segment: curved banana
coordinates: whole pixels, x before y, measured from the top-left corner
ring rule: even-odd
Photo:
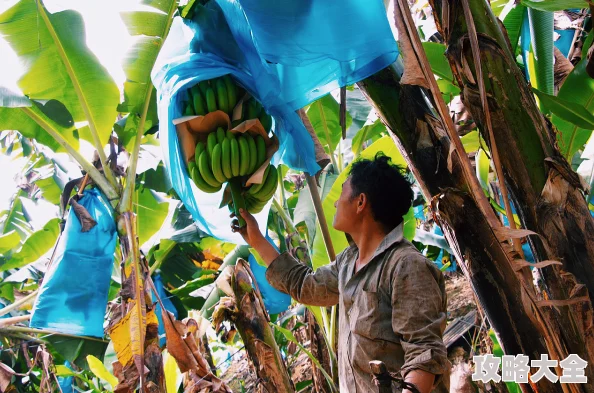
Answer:
[[[192,179],[198,188],[203,191],[207,193],[214,193],[220,190],[221,189],[221,185],[217,186],[219,187],[214,187],[209,184],[203,179],[201,175],[198,167],[194,164],[192,167],[190,174]]]
[[[258,168],[265,162],[266,158],[266,147],[264,139],[261,135],[258,135],[255,139],[257,150],[257,161],[256,168]]]
[[[217,143],[213,150],[213,153],[211,159],[211,166],[213,174],[215,178],[219,183],[223,183],[228,179],[223,175],[222,164],[222,148],[221,144]]]
[[[240,176],[246,175],[248,172],[250,163],[249,150],[249,146],[246,138],[242,134],[238,139],[239,148],[240,152],[240,168],[239,172]]]
[[[227,130],[226,133],[226,138],[230,140],[235,139],[235,135],[230,131],[232,130]]]
[[[221,78],[217,79],[215,83],[216,93],[216,101],[217,99],[218,108],[228,114],[229,110],[227,90],[225,84]]]
[[[216,132],[212,132],[208,135],[207,140],[207,142],[206,146],[207,146],[208,157],[212,157],[212,153],[217,143],[217,139]]]
[[[271,165],[269,165],[265,170],[264,174],[263,175],[261,183],[252,185],[247,192],[247,194],[253,195],[258,193],[265,183],[267,178],[269,174]]]
[[[225,138],[221,144],[222,156],[222,168],[224,176],[228,179],[233,178],[232,169],[231,140]]]
[[[205,150],[205,146],[203,142],[198,142],[196,146],[195,151],[194,159],[197,164],[198,160],[198,159],[201,153]]]
[[[198,83],[199,88],[202,93],[202,95],[206,96],[206,93],[210,85],[208,80],[203,80]]]
[[[239,145],[237,140],[234,136],[230,141],[231,151],[231,163],[232,173],[233,177],[239,176],[240,172],[240,154]]]
[[[210,186],[214,187],[218,187],[222,184],[216,180],[210,166],[210,162],[207,151],[201,152],[198,162],[198,168],[202,177]]]
[[[216,132],[217,142],[220,143],[225,139],[226,135],[226,134],[223,128],[222,127],[218,127]]]
[[[225,84],[227,92],[228,100],[229,111],[232,111],[235,107],[237,103],[237,89],[235,84],[229,74],[222,76],[222,78]]]
[[[246,107],[247,106],[246,112],[245,115],[245,120],[253,119],[258,118],[259,111],[258,110],[258,104],[256,100],[253,97],[248,100]]]
[[[259,117],[260,122],[267,133],[269,133],[272,127],[272,119],[271,115],[270,115],[263,110]]]
[[[192,87],[191,91],[193,99],[193,103],[195,114],[198,115],[202,116],[206,114],[207,113],[206,109],[206,105],[203,98],[198,85],[196,85]]]
[[[244,135],[247,141],[249,150],[249,168],[247,172],[248,174],[252,174],[256,168],[257,160],[257,149],[256,144],[253,138],[253,136],[246,132]]]
[[[193,116],[195,114],[191,103],[188,103],[185,108],[183,114],[185,116]]]
[[[270,170],[266,179],[261,188],[256,192],[251,195],[256,199],[267,201],[272,195],[276,190],[278,183],[278,177],[277,170],[275,166],[271,165]]]
[[[206,90],[205,96],[208,112],[213,112],[217,110],[217,106],[216,101],[215,94],[214,90],[210,87]]]

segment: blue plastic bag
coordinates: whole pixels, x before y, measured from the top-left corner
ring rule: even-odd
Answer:
[[[89,232],[81,232],[81,225],[72,208],[69,212],[64,230],[59,241],[53,261],[45,276],[35,303],[30,325],[37,328],[45,328],[68,334],[103,337],[103,326],[114,259],[116,240],[116,228],[113,211],[107,200],[98,189],[86,190],[78,203],[85,208],[97,223]]]
[[[384,9],[375,22],[379,26],[385,26],[385,41],[392,41],[392,47],[382,55],[369,54],[368,47],[362,57],[353,56],[362,45],[347,49],[338,56],[326,40],[324,46],[318,46],[316,56],[294,53],[296,57],[307,56],[305,60],[293,61],[289,64],[271,64],[270,59],[273,54],[282,59],[286,54],[269,49],[265,58],[259,53],[249,21],[240,3],[234,0],[212,0],[205,5],[197,5],[191,20],[178,17],[174,20],[170,32],[157,60],[151,76],[156,89],[160,129],[160,138],[164,154],[164,162],[174,188],[192,215],[199,228],[208,234],[222,240],[245,245],[239,233],[231,233],[227,213],[219,210],[223,190],[213,194],[202,193],[189,179],[173,121],[182,116],[182,103],[187,97],[187,90],[198,82],[228,74],[260,102],[264,108],[274,119],[274,132],[279,140],[279,150],[273,159],[273,164],[283,163],[294,169],[314,173],[318,171],[312,141],[295,110],[340,86],[365,77],[390,64],[397,56],[396,44],[389,28]],[[269,204],[255,217],[261,229],[266,226]],[[336,30],[326,29],[329,36],[336,34],[334,42],[343,38],[342,26],[334,26]],[[349,4],[359,3],[358,13],[364,2],[349,0]],[[310,48],[318,44],[312,39],[310,30]],[[289,40],[293,38],[285,34],[278,39]],[[254,25],[262,32],[262,25],[256,21]],[[262,39],[258,44],[266,46],[267,41]],[[316,26],[312,18],[308,28]],[[379,10],[376,3],[370,9]],[[316,13],[309,16],[319,18]]]
[[[295,110],[308,104],[337,88],[357,82],[371,75],[393,63],[397,57],[398,49],[388,21],[384,4],[382,0],[345,0],[341,1],[315,0],[298,1],[290,0],[245,0],[227,1],[223,7],[226,15],[233,15],[229,8],[241,5],[251,28],[259,52],[279,77],[283,99]]]
[[[172,313],[177,320],[178,314],[177,310],[169,298],[169,295],[165,291],[161,278],[160,274],[156,274],[153,281],[158,294],[166,310]],[[164,346],[166,342],[165,331],[164,324],[162,318],[161,306],[156,297],[154,293],[151,290],[152,301],[156,302],[155,313],[157,317],[159,326],[158,325],[159,343],[160,346]]]
[[[262,296],[264,303],[264,305],[269,314],[277,314],[286,310],[287,310],[291,303],[291,299],[290,295],[284,293],[272,287],[266,278],[267,267],[260,265],[256,260],[254,256],[250,253],[248,260],[250,267],[255,278]],[[266,238],[278,252],[279,250],[271,239],[267,235]]]

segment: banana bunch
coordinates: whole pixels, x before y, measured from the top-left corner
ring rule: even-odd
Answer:
[[[206,143],[200,141],[196,146],[194,160],[190,160],[188,167],[191,178],[199,189],[208,193],[214,193],[219,191],[224,183],[233,180],[230,184],[233,192],[234,185],[242,183],[235,181],[243,176],[249,176],[266,161],[266,147],[264,139],[260,134],[254,138],[250,133],[234,134],[219,127],[216,132],[209,132]],[[232,199],[244,198],[247,211],[255,213],[260,211],[276,191],[277,181],[277,172],[275,167],[271,165],[266,169],[262,183],[253,185],[247,189],[236,190]]]
[[[264,129],[268,133],[272,126],[272,117],[265,111],[260,102],[259,102],[253,97],[251,97],[243,103],[242,108],[242,115],[240,119],[236,120],[232,123],[234,126],[246,120],[259,119]]]
[[[266,169],[261,184],[254,184],[245,190],[243,196],[246,210],[253,214],[259,213],[274,194],[276,191],[278,184],[278,175],[277,168],[270,164]],[[230,211],[235,211],[235,207],[234,200],[229,202],[228,207]]]
[[[185,104],[184,116],[198,115],[202,116],[214,111],[221,110],[228,114],[232,112],[238,101],[238,88],[229,75],[214,79],[202,81],[197,84],[188,90],[189,96],[189,102]]]

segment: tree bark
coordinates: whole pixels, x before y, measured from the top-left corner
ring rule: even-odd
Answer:
[[[492,12],[489,4],[483,0],[467,0],[477,33],[483,77],[494,139],[504,171],[505,183],[510,190],[523,227],[535,232],[540,236],[528,236],[538,261],[553,260],[561,261],[563,265],[551,265],[540,270],[549,300],[558,301],[554,307],[543,309],[551,318],[555,318],[568,353],[576,353],[590,362],[594,362],[594,336],[592,318],[592,297],[594,293],[594,222],[582,193],[583,188],[579,178],[558,150],[554,128],[538,109],[534,96],[514,60],[503,31]],[[447,43],[446,54],[461,91],[462,100],[473,116],[484,139],[489,142],[489,130],[477,87],[477,73],[471,49],[470,22],[464,15],[463,2],[459,0],[439,1],[431,0],[437,27]],[[585,370],[589,377],[594,377],[594,370]]]
[[[244,259],[238,259],[231,281],[234,297],[232,306],[229,302],[230,298],[226,298],[228,304],[220,305],[213,314],[213,322],[217,325],[222,314],[234,324],[242,339],[249,357],[252,362],[259,381],[257,384],[262,392],[295,393],[295,388],[289,376],[288,371],[276,343],[262,299],[248,264]]]
[[[440,120],[428,104],[424,89],[413,85],[401,85],[399,73],[393,65],[358,83],[359,87],[375,108],[391,133],[392,137],[407,161],[427,200],[435,199],[440,209],[450,214],[440,216],[440,222],[456,255],[457,259],[488,317],[490,322],[507,354],[528,354],[531,359],[540,359],[540,354],[548,353],[544,339],[538,334],[540,327],[522,306],[522,285],[512,267],[509,255],[514,252],[508,243],[501,244],[493,229],[493,224],[498,222],[494,212],[488,218],[483,214],[472,197],[464,193],[471,188],[464,178],[461,168],[463,164],[454,152]],[[560,385],[542,379],[536,384],[539,392],[563,392]],[[446,228],[459,229],[456,219],[463,220],[466,227],[463,235],[451,235]],[[460,199],[441,198],[441,194],[446,188],[456,195],[464,195],[464,203],[460,205]],[[467,216],[467,212],[473,212],[477,216]],[[526,385],[524,392],[533,392]]]

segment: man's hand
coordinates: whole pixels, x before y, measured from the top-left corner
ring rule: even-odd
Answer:
[[[247,224],[240,229],[238,219],[232,219],[231,227],[233,232],[239,232],[248,245],[255,249],[267,266],[271,264],[273,260],[277,258],[279,254],[273,246],[268,242],[259,229],[256,219],[247,211],[244,209],[240,209],[240,214]],[[229,217],[237,217],[233,212]]]
[[[240,233],[243,238],[251,247],[255,248],[255,246],[265,240],[259,228],[256,220],[251,213],[244,209],[240,209],[240,214],[245,221],[246,225],[240,228],[239,226],[239,222],[237,218],[233,219],[231,225],[232,231]],[[236,217],[234,211],[230,216],[231,218]]]
[[[419,369],[414,369],[406,374],[405,381],[413,384],[416,386],[420,393],[430,393],[434,383],[435,379],[435,375],[426,371]],[[411,393],[408,389],[404,389],[402,393]]]

